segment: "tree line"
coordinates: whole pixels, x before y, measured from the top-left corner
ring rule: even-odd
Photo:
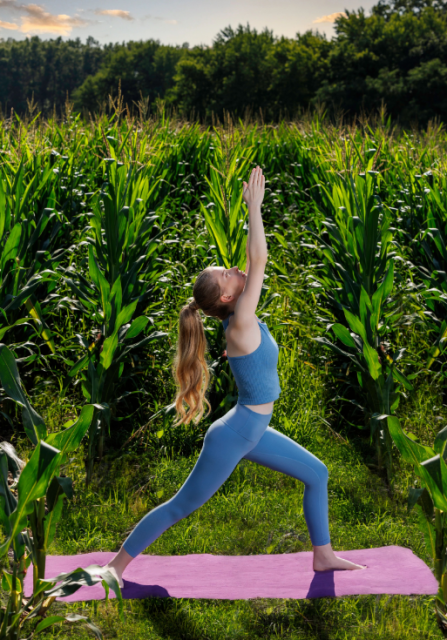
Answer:
[[[9,115],[11,108],[21,115],[32,107],[46,115],[62,109],[68,97],[78,111],[94,113],[107,107],[109,96],[120,92],[124,103],[135,110],[161,99],[180,113],[208,120],[214,112],[221,119],[225,110],[239,117],[262,110],[265,119],[272,121],[324,103],[330,111],[347,115],[373,112],[385,104],[388,112],[404,124],[425,123],[434,118],[447,119],[447,1],[441,0],[379,0],[367,16],[363,9],[346,12],[335,21],[335,36],[330,40],[318,32],[308,31],[293,38],[277,37],[268,28],[259,33],[249,26],[227,27],[220,31],[210,46],[168,46],[154,40],[102,45],[90,36],[84,44],[79,38],[43,40],[36,36],[22,41],[0,40],[0,101],[3,114]]]

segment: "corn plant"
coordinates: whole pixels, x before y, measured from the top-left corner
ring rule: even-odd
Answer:
[[[393,416],[388,416],[387,421],[390,434],[404,460],[412,464],[414,472],[420,480],[421,487],[413,487],[409,489],[408,502],[408,508],[417,507],[420,529],[424,536],[427,551],[433,560],[434,573],[439,585],[435,606],[438,619],[445,636],[447,636],[447,536],[447,467],[446,463],[447,453],[447,426],[437,433],[433,447],[426,446],[417,441],[414,435],[403,430],[397,418]]]
[[[320,187],[326,199],[326,207],[321,218],[316,219],[317,233],[310,227],[305,227],[318,241],[318,253],[324,261],[317,266],[317,275],[309,275],[309,280],[316,291],[320,292],[318,311],[325,313],[326,318],[336,318],[328,327],[335,337],[317,337],[317,341],[342,357],[355,373],[356,377],[351,384],[364,398],[363,410],[369,423],[370,437],[375,439],[379,464],[382,467],[384,457],[389,482],[392,474],[391,440],[382,416],[390,415],[396,410],[399,400],[399,385],[409,390],[413,388],[410,382],[397,367],[397,363],[403,356],[404,348],[390,354],[389,334],[398,324],[404,314],[397,298],[392,298],[394,278],[394,256],[390,219],[374,189],[376,181],[375,173],[371,173],[334,181],[330,190],[324,186]]]
[[[424,189],[423,207],[424,217],[417,234],[412,243],[414,270],[419,279],[423,284],[421,291],[427,308],[426,313],[426,325],[430,332],[438,334],[429,351],[427,363],[427,368],[431,367],[445,349],[445,343],[447,339],[447,203],[445,195],[447,184],[445,177],[440,177],[438,186],[434,184],[432,179],[429,189],[426,185]]]
[[[67,462],[67,455],[78,447],[92,420],[96,408],[86,404],[77,420],[66,425],[62,431],[48,435],[43,420],[32,407],[23,391],[14,356],[5,345],[0,344],[0,379],[7,396],[22,407],[23,426],[34,448],[27,464],[23,463],[10,443],[0,443],[0,520],[6,536],[0,547],[0,558],[7,556],[9,549],[13,551],[12,573],[3,568],[2,587],[8,595],[7,606],[0,611],[0,638],[18,640],[24,625],[34,618],[44,616],[56,598],[71,594],[84,584],[94,584],[99,581],[111,588],[121,597],[117,582],[110,573],[98,567],[92,567],[61,575],[51,581],[45,580],[45,567],[47,551],[54,537],[56,526],[61,517],[64,497],[71,498],[73,491],[71,479],[61,475],[61,466]],[[33,595],[28,601],[24,600],[24,577],[30,564],[33,571]],[[64,616],[53,616],[39,622],[32,635],[43,630],[52,624],[68,618]],[[78,621],[85,621],[98,638],[102,634],[86,617],[78,616]],[[12,486],[8,485],[8,470],[13,476]]]
[[[87,400],[100,409],[97,420],[91,424],[88,437],[88,450],[86,464],[86,484],[91,480],[96,449],[102,455],[105,428],[110,429],[111,416],[114,412],[120,388],[126,381],[127,377],[121,378],[125,363],[130,360],[132,351],[137,351],[150,342],[165,337],[166,333],[156,331],[136,343],[131,341],[145,329],[149,321],[147,316],[133,317],[138,304],[151,302],[163,267],[157,259],[161,238],[173,223],[155,232],[159,215],[151,215],[146,212],[146,202],[155,187],[132,167],[127,171],[124,165],[118,168],[114,162],[108,162],[107,171],[108,182],[107,189],[92,199],[93,213],[91,217],[91,228],[93,236],[88,237],[88,263],[89,279],[78,271],[76,280],[71,271],[65,270],[61,276],[76,295],[85,315],[96,323],[101,323],[101,341],[90,343],[82,334],[77,337],[86,353],[75,363],[67,358],[66,362],[71,366],[67,378],[67,384],[77,373],[82,375],[82,391]]]
[[[53,172],[50,165],[45,167],[37,182],[37,175],[41,173],[40,167],[32,167],[33,171],[26,172],[22,162],[15,172],[12,167],[0,169],[0,306],[2,313],[0,317],[0,341],[7,331],[33,320],[41,330],[44,338],[51,352],[55,354],[55,346],[39,305],[35,298],[36,289],[45,282],[53,280],[54,269],[61,260],[65,252],[59,245],[60,238],[67,230],[68,220],[55,209],[56,203],[52,180]],[[30,317],[23,317],[21,306],[25,305]]]
[[[238,264],[242,270],[246,264],[246,236],[244,228],[249,213],[243,203],[243,193],[242,182],[244,178],[248,181],[247,176],[254,153],[254,148],[243,148],[239,143],[231,146],[222,133],[221,137],[216,135],[214,160],[210,168],[210,178],[205,176],[209,192],[202,197],[201,207],[208,232],[215,248],[218,265],[228,268]]]

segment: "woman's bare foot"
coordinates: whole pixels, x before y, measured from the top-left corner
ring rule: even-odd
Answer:
[[[118,571],[114,566],[106,565],[103,567],[108,570],[115,578],[118,582],[120,588],[124,588],[124,585],[121,572]]]
[[[322,571],[338,569],[346,569],[351,570],[364,569],[367,567],[363,565],[356,564],[347,560],[334,556],[334,558],[332,561],[326,560],[328,561],[315,560],[314,557],[313,568],[314,571]]]
[[[358,570],[367,568],[366,566],[357,564],[336,556],[332,548],[330,542],[329,544],[318,546],[313,546],[314,555],[313,560],[313,571],[323,571],[339,569],[352,570]]]
[[[121,547],[120,551],[117,554],[105,567],[112,573],[117,580],[120,587],[121,588],[125,587],[124,586],[122,575],[125,569],[128,565],[133,559],[133,557],[125,551],[124,547]]]

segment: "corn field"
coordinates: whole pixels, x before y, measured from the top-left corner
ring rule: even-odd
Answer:
[[[0,638],[20,638],[24,628],[37,633],[65,618],[46,615],[56,597],[100,580],[120,593],[111,575],[95,576],[89,570],[67,577],[62,584],[44,582],[45,558],[74,489],[66,474],[72,452],[82,451],[85,487],[89,488],[102,457],[128,439],[182,455],[198,450],[207,427],[234,405],[238,394],[224,353],[225,341],[222,325],[214,318],[204,318],[211,380],[208,396],[213,412],[200,424],[172,428],[174,387],[171,372],[179,310],[192,293],[194,277],[208,265],[245,268],[248,213],[242,199],[242,182],[258,164],[267,178],[262,212],[270,256],[257,315],[268,319],[285,352],[298,343],[297,357],[330,373],[331,400],[341,420],[362,437],[375,456],[375,472],[392,495],[400,465],[410,464],[415,484],[404,499],[419,512],[420,525],[440,588],[434,606],[440,630],[447,636],[447,448],[447,426],[438,426],[435,440],[414,435],[401,427],[400,410],[425,378],[433,380],[446,396],[447,288],[447,233],[446,130],[435,122],[424,131],[399,130],[385,115],[353,125],[329,123],[320,113],[299,121],[268,125],[258,121],[233,122],[230,116],[211,127],[172,118],[162,107],[152,120],[125,117],[119,109],[86,122],[67,105],[64,120],[19,119],[16,115],[0,123],[0,431],[0,518],[3,529],[0,557],[14,556],[3,570],[2,587],[7,596],[0,611]],[[48,392],[66,402],[72,419],[51,432],[29,399]],[[34,575],[34,597],[26,602],[23,596],[23,574],[29,565]],[[28,440],[29,457],[25,463],[12,445],[16,433]],[[85,624],[98,638],[101,630],[86,616],[65,619]],[[299,350],[300,339],[314,344],[313,356]]]

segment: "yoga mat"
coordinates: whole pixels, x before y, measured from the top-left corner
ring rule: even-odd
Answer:
[[[122,592],[123,598],[130,599],[152,597],[198,598],[217,599],[283,598],[301,599],[306,598],[335,597],[366,594],[395,594],[412,595],[437,593],[437,582],[430,568],[409,549],[394,545],[376,548],[342,551],[336,551],[336,555],[367,567],[363,570],[333,570],[315,573],[312,568],[313,552],[241,556],[223,556],[208,554],[192,554],[180,556],[139,555],[126,569],[123,575],[124,585]],[[115,554],[111,552],[95,552],[74,556],[47,556],[46,578],[54,577],[60,573],[94,564],[105,565]],[[82,587],[72,595],[60,600],[68,602],[104,599],[105,595],[104,589],[100,583],[90,587]],[[24,590],[26,598],[32,594],[32,570],[26,574]],[[116,595],[110,589],[110,599]]]

